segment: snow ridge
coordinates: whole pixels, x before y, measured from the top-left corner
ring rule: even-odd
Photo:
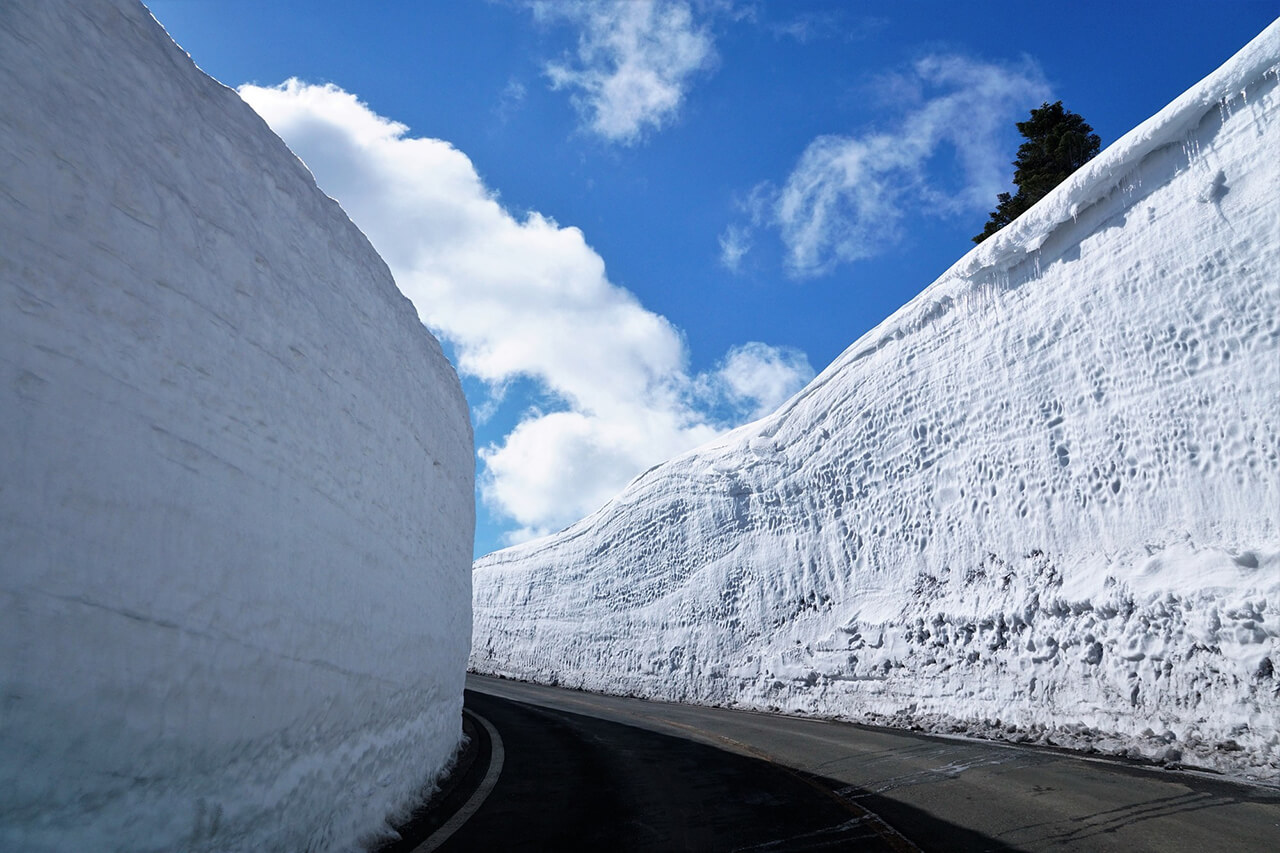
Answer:
[[[0,850],[239,851],[349,849],[385,829],[387,815],[412,803],[458,745],[470,609],[474,470],[470,422],[458,378],[371,246],[286,147],[236,94],[203,75],[135,0],[15,0],[0,8],[0,558]]]
[[[670,700],[738,705],[1061,744],[1280,780],[1280,422],[1280,120],[1280,21],[1210,76],[1113,145],[1005,230],[968,253],[919,296],[859,340],[778,412],[645,473],[608,505],[559,534],[489,555],[476,563],[472,667],[477,671]]]

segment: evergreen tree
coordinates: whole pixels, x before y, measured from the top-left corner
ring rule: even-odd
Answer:
[[[1082,117],[1063,108],[1061,100],[1032,110],[1030,120],[1017,123],[1017,129],[1028,140],[1020,146],[1014,164],[1016,168],[1013,180],[1018,189],[1016,194],[999,193],[997,209],[992,211],[982,233],[972,238],[975,243],[980,243],[1012,221],[1100,151],[1100,138]]]

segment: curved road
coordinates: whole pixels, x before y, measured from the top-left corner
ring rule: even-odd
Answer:
[[[440,851],[497,850],[909,850],[1280,851],[1280,791],[1236,784],[1202,774],[1180,773],[1026,747],[932,737],[906,732],[799,718],[604,696],[469,675],[466,707],[493,723],[504,744],[505,762],[495,787],[476,813],[440,847]]]

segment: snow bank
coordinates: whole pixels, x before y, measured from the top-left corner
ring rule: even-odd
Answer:
[[[971,251],[940,279],[852,347],[778,412],[642,475],[604,509],[555,536],[490,555],[476,563],[472,665],[475,670],[596,690],[702,703],[722,703],[1070,745],[1280,780],[1280,183],[1280,24],[1274,24],[1224,67],[1107,150],[1003,233]]]
[[[472,438],[456,375],[370,245],[267,126],[233,93],[200,73],[141,6],[129,0],[21,1],[0,4],[0,643],[0,850],[173,850],[351,849],[448,762],[457,744],[468,639],[473,502]]]

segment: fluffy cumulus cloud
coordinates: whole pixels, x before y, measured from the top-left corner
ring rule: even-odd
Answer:
[[[826,273],[837,264],[868,257],[899,236],[900,222],[909,213],[955,214],[992,207],[996,194],[1007,187],[1009,176],[1008,136],[1015,120],[1051,95],[1040,69],[1029,60],[1017,65],[992,64],[951,55],[922,58],[906,73],[884,77],[876,84],[882,99],[903,111],[889,128],[861,135],[823,135],[811,141],[781,189],[762,184],[756,193],[770,196],[771,204],[765,220],[777,227],[786,250],[786,264],[790,273],[800,278]],[[948,159],[946,172],[959,178],[949,183],[937,180],[931,167],[940,156]]]
[[[697,20],[689,3],[682,0],[547,0],[531,3],[536,17],[546,21],[566,21],[578,28],[577,54],[546,65],[546,72],[554,88],[568,90],[588,129],[609,141],[631,144],[641,139],[646,130],[660,128],[676,116],[695,76],[715,63],[714,41],[707,26]]]
[[[728,399],[746,417],[755,419],[772,412],[815,376],[805,354],[797,349],[773,347],[761,343],[753,342],[730,350],[720,368],[714,375]]]
[[[711,438],[731,423],[717,413],[716,393],[728,399],[736,412],[760,410],[764,401],[783,398],[813,374],[802,355],[757,344],[727,357],[724,382],[688,375],[685,341],[670,321],[644,308],[632,294],[608,281],[604,263],[577,228],[564,227],[534,212],[519,220],[502,207],[464,154],[442,140],[412,137],[405,126],[375,114],[355,96],[333,85],[315,86],[291,80],[277,87],[242,86],[239,92],[308,165],[324,190],[338,200],[383,256],[425,324],[453,346],[459,371],[488,383],[497,397],[517,378],[531,379],[554,402],[549,411],[530,410],[505,438],[480,449],[482,496],[492,509],[515,523],[514,539],[547,532],[594,510],[644,468]]]

